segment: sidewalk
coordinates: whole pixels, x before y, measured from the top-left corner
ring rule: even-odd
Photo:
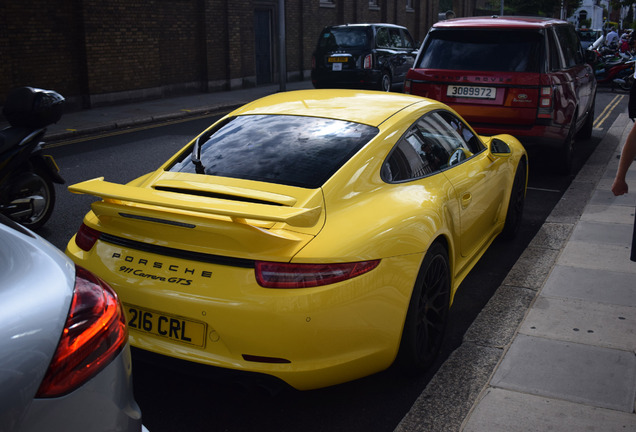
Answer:
[[[633,193],[615,198],[610,190],[621,149],[632,123],[625,114],[621,114],[578,175],[496,293],[466,333],[463,343],[448,359],[395,430],[399,432],[462,431],[466,432],[589,431],[636,431],[636,263],[629,260],[636,199]],[[636,191],[636,162],[628,173],[628,184]]]
[[[217,112],[228,112],[258,98],[278,92],[280,88],[278,84],[223,92],[205,93],[199,93],[192,95],[160,99],[113,106],[101,107],[64,114],[59,122],[48,127],[45,139],[47,143],[63,140],[68,140],[83,136],[150,124]],[[313,88],[310,80],[285,83],[287,91]],[[0,116],[0,129],[10,126]]]
[[[611,431],[636,431],[636,263],[628,261],[636,199],[636,162],[631,168],[627,181],[634,191],[623,197],[614,197],[610,190],[622,144],[632,124],[625,114],[621,114],[493,297],[466,333],[463,343],[447,360],[394,431],[403,432],[468,431],[472,432],[572,430]],[[279,91],[278,85],[171,98],[88,110],[65,114],[58,124],[49,127],[46,138],[49,143],[123,128],[230,110],[255,99]],[[311,88],[310,81],[286,83],[286,90]]]

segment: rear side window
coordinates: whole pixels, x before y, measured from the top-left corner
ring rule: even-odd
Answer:
[[[539,72],[542,66],[540,61],[543,57],[543,36],[539,31],[516,30],[500,30],[455,29],[451,30],[433,30],[428,35],[417,68],[429,69],[516,72]]]
[[[567,68],[572,67],[583,62],[583,56],[578,38],[573,28],[569,26],[562,25],[555,28],[565,61],[565,65]]]
[[[450,167],[451,156],[459,149],[464,149],[476,153],[484,149],[483,145],[464,123],[449,112],[438,111],[424,115],[418,120],[399,141],[385,162],[382,169],[382,178],[388,182],[402,182],[420,178],[434,174]]]
[[[341,50],[355,48],[361,49],[368,48],[369,42],[369,29],[366,27],[338,27],[324,30],[319,39],[318,43],[318,47],[329,51]]]
[[[268,182],[314,189],[319,187],[370,140],[378,133],[377,128],[361,124],[331,119],[284,115],[250,115],[236,117],[223,124],[204,141],[201,147],[201,161],[206,175],[210,175]],[[196,166],[191,162],[190,152],[185,152],[180,160],[171,167],[168,171],[179,172],[196,173]]]

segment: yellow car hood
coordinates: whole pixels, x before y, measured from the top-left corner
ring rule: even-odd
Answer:
[[[321,230],[325,218],[322,191],[259,182],[184,173],[173,173],[160,170],[139,181],[126,185],[108,182],[101,178],[92,179],[70,186],[69,190],[74,193],[95,195],[103,200],[92,204],[92,211],[85,219],[86,224],[105,233],[131,240],[152,244],[253,259],[289,259]]]

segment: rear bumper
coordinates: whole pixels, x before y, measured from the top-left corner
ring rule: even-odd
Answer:
[[[412,288],[422,257],[418,254],[383,259],[378,267],[369,273],[334,284],[313,288],[283,290],[262,288],[255,283],[254,269],[201,263],[119,248],[100,241],[89,253],[78,249],[72,238],[66,252],[76,262],[109,282],[119,295],[122,301],[129,325],[131,345],[146,351],[206,365],[271,375],[300,390],[324,387],[363,377],[388,368],[396,357]],[[178,268],[188,272],[177,280],[174,273]],[[144,325],[139,324],[140,310],[144,315]],[[161,326],[158,331],[153,333],[151,326]],[[199,336],[194,330],[197,326],[202,329]],[[176,330],[172,338],[172,323]]]

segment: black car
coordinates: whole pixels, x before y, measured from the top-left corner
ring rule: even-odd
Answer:
[[[417,47],[406,27],[390,24],[346,24],[348,25],[326,26],[321,33],[312,60],[312,82],[315,88],[326,88],[335,87],[376,89],[389,92],[395,84],[403,85],[406,73],[413,64],[417,53]]]

